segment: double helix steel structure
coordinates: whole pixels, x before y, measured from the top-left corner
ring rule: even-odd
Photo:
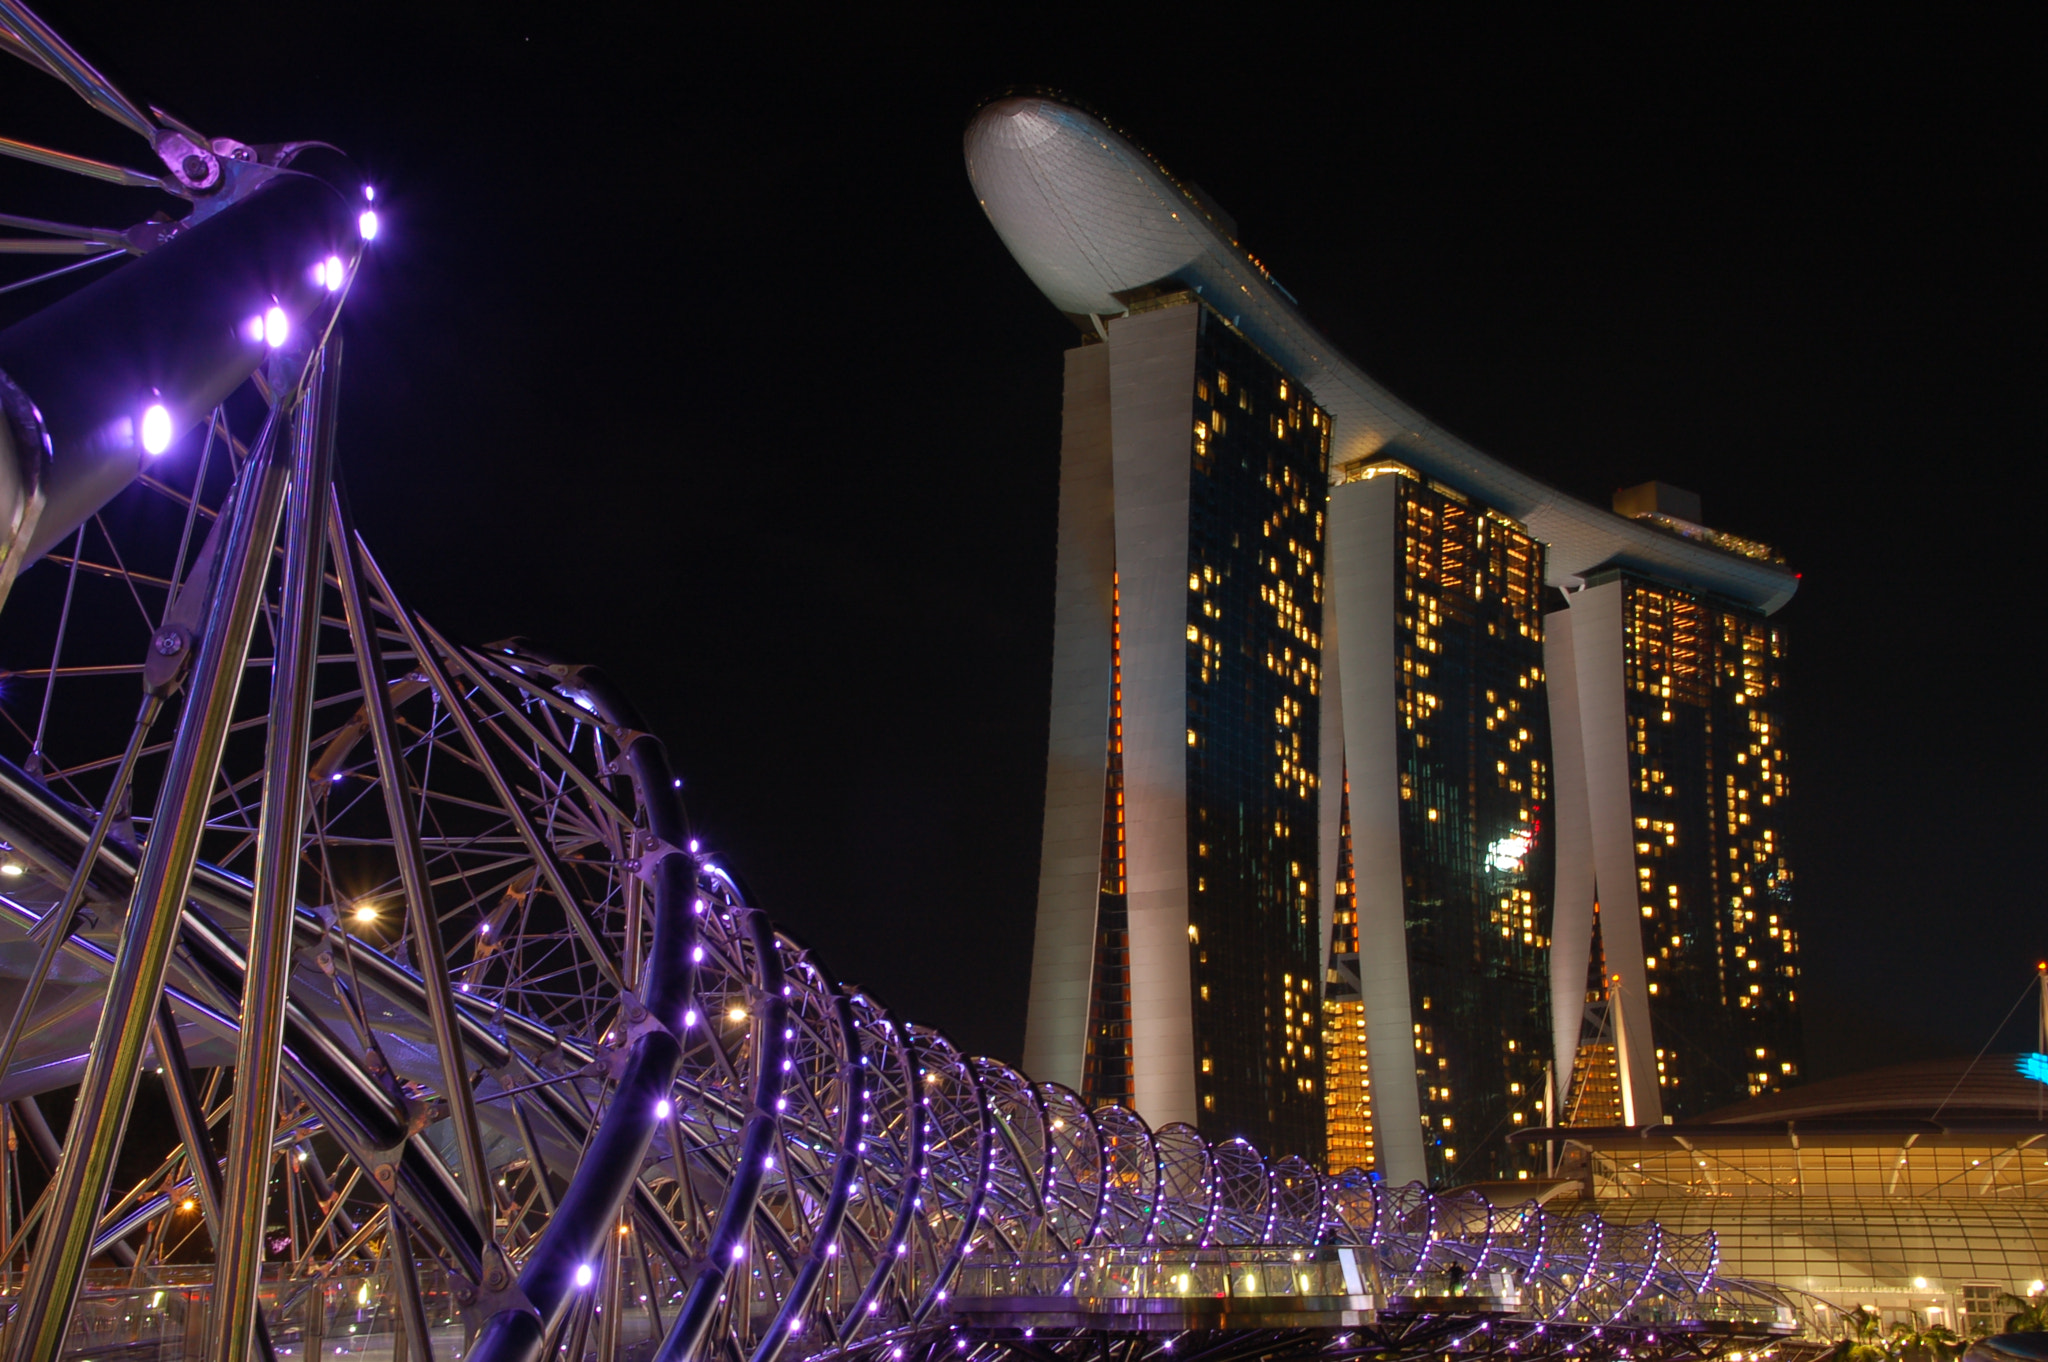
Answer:
[[[519,640],[464,647],[404,605],[355,528],[337,472],[341,313],[379,226],[373,190],[329,147],[213,139],[120,93],[17,0],[0,0],[0,45],[147,141],[159,169],[137,170],[3,138],[0,154],[181,201],[134,228],[92,228],[6,213],[0,255],[78,258],[0,286],[63,294],[0,333],[0,1229],[1,1354],[10,1362],[76,1357],[596,1359],[1334,1355],[1462,1351],[1687,1356],[1782,1333],[1778,1297],[1716,1280],[1714,1245],[1535,1205],[1499,1208],[1475,1193],[1390,1188],[1100,1107],[900,1020],[775,929],[736,877],[693,840],[664,748],[609,679]]]

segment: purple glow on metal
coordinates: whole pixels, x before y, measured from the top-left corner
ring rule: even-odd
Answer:
[[[169,447],[173,438],[173,428],[170,416],[164,405],[157,403],[146,408],[141,421],[141,442],[146,453],[152,456],[163,454]]]
[[[243,332],[249,341],[260,344],[264,338],[264,318],[259,314],[248,319],[243,325]]]
[[[264,313],[262,320],[263,338],[267,345],[274,349],[283,345],[290,333],[290,322],[288,316],[280,306],[273,306]]]
[[[379,215],[372,209],[367,209],[359,216],[358,223],[360,236],[366,242],[374,240],[377,236],[380,229]]]

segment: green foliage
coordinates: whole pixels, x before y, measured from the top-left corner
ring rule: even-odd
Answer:
[[[1900,1362],[1950,1362],[1967,1348],[1968,1341],[1947,1328],[1937,1325],[1922,1327],[1916,1324],[1894,1324],[1888,1343],[1888,1352]]]
[[[1879,1313],[1858,1307],[1843,1317],[1845,1337],[1828,1356],[1828,1362],[1954,1362],[1968,1346],[1968,1341],[1941,1325],[1922,1325],[1916,1315],[1914,1322],[1894,1324],[1887,1333]]]
[[[2009,1293],[2001,1293],[2000,1300],[2010,1311],[2003,1332],[2014,1333],[2048,1332],[2048,1294],[2022,1297]]]

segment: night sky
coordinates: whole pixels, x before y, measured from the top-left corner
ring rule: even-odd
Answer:
[[[1549,13],[1527,27],[1392,8],[1333,27],[1333,11],[1248,8],[1107,20],[1083,6],[860,14],[822,29],[804,8],[565,7],[242,5],[48,5],[44,16],[130,93],[218,136],[335,141],[370,171],[387,227],[349,305],[341,458],[360,520],[401,594],[445,631],[474,642],[520,633],[612,671],[668,742],[698,828],[781,922],[839,973],[976,1051],[1018,1057],[1028,976],[1049,672],[1061,352],[1077,338],[1009,258],[970,194],[959,137],[977,103],[1015,84],[1057,87],[1091,103],[1219,201],[1313,321],[1390,388],[1483,448],[1592,502],[1651,477],[1700,491],[1709,523],[1780,546],[1805,578],[1780,620],[1792,638],[1790,849],[1804,934],[1809,1071],[1819,1078],[1904,1058],[1977,1051],[2048,951],[2038,865],[2048,832],[2041,693],[2042,171],[2031,33],[1877,25],[1867,10],[1828,24],[1765,11],[1615,29]],[[45,79],[9,61],[0,77],[0,132],[144,165],[145,150]],[[128,226],[158,201],[0,166],[0,209]],[[2000,1044],[2032,1047],[2026,1007]]]

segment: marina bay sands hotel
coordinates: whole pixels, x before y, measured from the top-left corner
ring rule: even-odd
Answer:
[[[1081,332],[1065,360],[1050,747],[1025,1068],[1164,1123],[1405,1180],[1456,1182],[1540,1176],[1543,1150],[1510,1139],[1517,1128],[1660,1124],[1782,1086],[1799,1077],[1798,942],[1781,820],[1787,788],[1778,611],[1797,577],[1769,547],[1705,527],[1697,497],[1657,483],[1617,493],[1612,510],[1581,502],[1473,448],[1386,392],[1309,325],[1217,207],[1096,116],[1047,97],[989,104],[966,131],[968,174],[991,223],[1032,280]]]

